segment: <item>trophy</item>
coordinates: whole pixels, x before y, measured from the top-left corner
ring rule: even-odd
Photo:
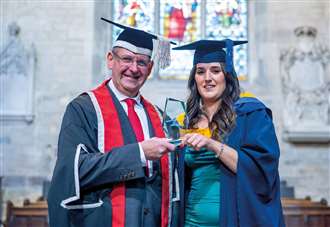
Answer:
[[[186,109],[185,104],[183,101],[172,98],[166,98],[166,100],[162,118],[162,126],[167,136],[170,140],[170,143],[175,144],[173,145],[179,146],[181,143],[180,135],[180,131],[187,125],[185,121],[183,126],[180,126],[180,125],[177,120],[177,117],[182,114],[186,114]]]
[[[172,98],[166,98],[166,100],[163,114],[162,118],[162,126],[164,130],[166,135],[170,140],[169,142],[173,144],[178,148],[180,147],[182,140],[181,141],[181,136],[182,136],[189,133],[199,133],[204,134],[193,129],[188,129],[189,121],[187,117],[186,105],[183,101]],[[185,116],[181,125],[177,122],[177,117],[181,115],[181,117],[183,113]],[[202,147],[199,151],[207,151],[206,147]],[[186,145],[184,149],[191,147]]]

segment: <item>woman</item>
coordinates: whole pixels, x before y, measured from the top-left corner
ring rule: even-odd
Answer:
[[[220,41],[201,40],[184,46],[173,48],[178,50],[195,49],[193,66],[188,83],[190,94],[187,101],[187,116],[178,116],[178,121],[187,128],[182,138],[183,144],[187,145],[185,151],[185,162],[186,166],[185,175],[186,181],[185,190],[186,196],[182,196],[185,204],[185,212],[184,226],[248,226],[263,226],[267,227],[276,226],[284,226],[281,204],[280,199],[278,166],[279,158],[279,148],[272,120],[271,110],[255,98],[240,98],[239,83],[232,62],[232,46],[247,43],[243,41],[232,41],[228,39]]]

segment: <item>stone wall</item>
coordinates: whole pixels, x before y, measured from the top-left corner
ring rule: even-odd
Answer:
[[[110,16],[110,4],[103,1],[43,1],[5,0],[0,2],[0,13],[1,45],[5,43],[7,33],[6,29],[11,22],[15,21],[21,29],[21,39],[25,46],[35,45],[37,60],[34,81],[34,118],[32,122],[27,122],[23,120],[11,120],[1,121],[0,142],[0,174],[4,175],[2,185],[4,193],[3,201],[10,199],[17,203],[21,202],[25,198],[35,199],[42,194],[42,180],[50,179],[56,156],[57,138],[61,120],[66,104],[73,98],[83,91],[92,87],[101,82],[104,77],[105,67],[103,59],[105,52],[109,47],[110,32],[98,22],[100,16]],[[330,151],[329,144],[294,144],[283,139],[283,104],[280,65],[281,50],[288,48],[296,43],[293,31],[296,27],[303,25],[309,25],[318,29],[318,39],[330,47],[330,2],[321,0],[315,1],[267,1],[251,0],[249,4],[249,80],[241,82],[245,90],[253,92],[273,110],[275,124],[282,151],[280,165],[280,174],[283,180],[287,180],[289,185],[295,187],[296,197],[303,197],[310,195],[313,199],[318,200],[323,197],[330,201]],[[169,96],[182,99],[186,96],[186,81],[171,81],[149,80],[143,89],[143,94],[152,101],[163,107],[165,98]]]
[[[255,14],[250,14],[250,40],[255,41],[249,43],[250,53],[250,67],[251,71],[250,75],[252,80],[248,82],[246,88],[256,94],[268,104],[272,108],[278,136],[281,148],[280,171],[281,178],[287,181],[290,186],[294,186],[296,197],[302,198],[308,196],[315,200],[322,198],[330,199],[330,148],[329,143],[324,144],[316,143],[293,143],[289,142],[284,139],[284,122],[288,120],[284,118],[284,104],[281,81],[280,60],[281,52],[286,49],[291,48],[297,44],[297,40],[294,34],[294,29],[300,26],[312,26],[318,30],[317,41],[330,47],[330,1],[289,1],[285,2],[279,1],[254,1],[250,1],[250,12],[255,12]],[[328,70],[325,76],[327,81],[330,81],[330,75]],[[328,135],[330,135],[330,126],[328,129]],[[296,81],[300,83],[304,81]]]
[[[93,2],[87,1],[26,1],[20,0],[9,1],[5,0],[0,2],[1,30],[1,46],[5,45],[8,34],[6,26],[15,21],[21,30],[20,37],[22,42],[26,48],[34,45],[36,52],[36,68],[34,74],[34,90],[33,111],[34,117],[32,123],[24,120],[1,120],[0,146],[1,169],[4,176],[2,184],[4,202],[9,199],[19,204],[25,197],[33,200],[42,195],[42,181],[50,179],[56,156],[57,139],[61,120],[66,104],[75,96],[90,86],[92,79],[91,75],[93,39]],[[20,94],[16,94],[18,99]]]

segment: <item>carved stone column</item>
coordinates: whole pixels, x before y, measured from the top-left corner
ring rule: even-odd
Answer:
[[[281,70],[281,83],[284,102],[283,115],[284,131],[284,135],[286,139],[292,142],[330,142],[330,121],[329,117],[330,109],[330,81],[329,76],[330,52],[328,47],[316,41],[317,31],[314,27],[303,26],[295,29],[294,31],[297,41],[294,46],[283,51],[280,58]]]

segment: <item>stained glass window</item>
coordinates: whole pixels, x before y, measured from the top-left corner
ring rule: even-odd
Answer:
[[[158,34],[160,34],[174,41],[179,45],[201,39],[219,39],[230,38],[234,40],[247,40],[247,0],[149,0],[114,0],[113,9],[113,19],[120,23],[139,28]],[[189,51],[176,51],[172,53],[172,65],[167,69],[156,72],[154,76],[166,79],[172,78],[181,79],[187,79],[192,65],[192,59],[193,53]],[[235,47],[234,60],[235,68],[241,79],[245,79],[247,75],[247,45]],[[114,37],[116,37],[121,30],[114,28]]]
[[[234,40],[247,40],[247,4],[246,0],[212,0],[207,2],[206,7],[206,32],[205,39],[219,39],[230,38]],[[234,48],[234,64],[237,74],[241,79],[245,79],[247,72],[247,45],[242,45]]]
[[[161,1],[160,8],[160,34],[174,41],[179,45],[182,43],[191,42],[201,37],[200,20],[201,7],[200,6],[200,0],[167,0],[165,1]],[[173,51],[172,53],[171,66],[168,68],[159,72],[160,78],[187,78],[187,73],[191,69],[192,65],[191,51],[175,51],[175,55]]]
[[[113,18],[116,22],[133,27],[136,27],[150,32],[154,32],[154,12],[155,8],[154,1],[146,0],[115,0],[114,3]],[[113,26],[114,30],[113,35],[115,39],[122,30]]]

